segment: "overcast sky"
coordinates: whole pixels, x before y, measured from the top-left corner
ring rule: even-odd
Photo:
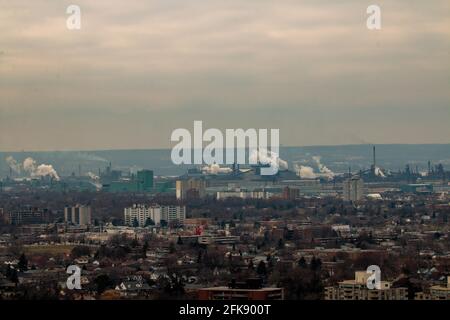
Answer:
[[[281,143],[287,145],[378,143],[450,143],[450,2],[446,0],[399,0],[395,1],[331,0],[163,0],[150,1],[130,0],[91,0],[51,1],[0,0],[0,150],[54,150],[171,147],[170,134],[176,128],[192,128],[194,120],[203,120],[205,127],[230,128],[279,128]],[[378,3],[382,9],[382,30],[372,32],[366,28],[366,7]],[[78,4],[82,11],[82,29],[70,32],[66,27],[68,4]]]

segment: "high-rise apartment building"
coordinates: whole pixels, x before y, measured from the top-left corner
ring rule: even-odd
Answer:
[[[20,209],[7,212],[4,217],[5,223],[13,225],[33,224],[37,224],[48,223],[50,220],[50,210],[46,209],[39,208],[27,206]]]
[[[181,224],[183,223],[186,216],[186,206],[174,206],[166,205],[162,206],[156,205],[149,206],[142,204],[136,204],[131,207],[125,208],[124,211],[124,220],[126,225],[143,227],[149,225],[160,225],[162,220],[168,223],[175,222]]]
[[[166,206],[161,206],[161,212],[163,220],[167,221],[169,223],[175,222],[176,223],[183,224],[185,219],[186,219],[186,207],[184,206],[179,206],[170,205]]]
[[[300,190],[297,188],[286,186],[283,190],[283,199],[288,200],[294,200],[300,197]]]
[[[195,179],[191,178],[186,180],[176,180],[176,198],[179,200],[185,200],[189,198],[201,198],[205,196],[206,190],[206,181],[203,179]]]
[[[359,177],[352,177],[348,179],[346,179],[343,183],[343,197],[344,201],[358,201],[362,199],[364,195],[364,184],[363,180]]]
[[[90,225],[91,223],[92,218],[91,211],[91,206],[87,206],[79,205],[78,204],[72,207],[65,207],[64,211],[65,221],[67,223],[71,223],[75,225]]]
[[[134,204],[133,206],[124,209],[124,220],[126,225],[143,227],[149,224],[159,225],[162,219],[161,208],[160,206],[149,206],[142,204]]]

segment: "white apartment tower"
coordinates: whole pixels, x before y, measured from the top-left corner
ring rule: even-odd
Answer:
[[[155,225],[160,225],[161,221],[163,220],[169,223],[176,221],[182,224],[184,221],[186,214],[186,210],[185,206],[165,206],[155,205],[149,206],[142,204],[134,204],[133,206],[124,209],[124,220],[126,225],[133,226],[137,224],[140,228],[146,226],[148,220],[151,219]]]
[[[168,223],[173,222],[177,222],[181,224],[183,224],[186,217],[186,207],[184,206],[162,206],[161,209],[163,220],[167,221]]]

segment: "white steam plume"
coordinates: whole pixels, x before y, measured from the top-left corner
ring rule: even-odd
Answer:
[[[35,172],[35,175],[39,177],[48,176],[50,176],[57,180],[61,180],[60,179],[56,171],[53,167],[52,165],[42,164],[38,166]]]
[[[96,181],[100,179],[98,175],[96,175],[93,173],[92,172],[88,172],[87,174],[92,180]]]
[[[286,170],[288,169],[288,164],[286,160],[281,159],[277,153],[261,148],[262,149],[254,150],[250,156],[250,161],[253,162],[257,163],[258,162],[264,165],[270,164],[272,168],[273,167],[277,167],[281,169]]]
[[[232,172],[232,169],[227,167],[221,167],[217,164],[214,163],[209,166],[206,166],[202,168],[202,170],[204,173],[211,174],[230,173]]]
[[[320,172],[329,179],[333,179],[335,175],[335,173],[331,170],[321,163],[321,157],[319,156],[313,156],[312,158],[316,163],[318,167]]]
[[[300,165],[296,165],[296,171],[298,176],[303,179],[313,179],[317,178],[317,176],[314,172],[314,170],[312,167]]]
[[[375,172],[374,172],[376,176],[378,176],[384,178],[386,177],[382,170],[378,167],[375,167]]]
[[[27,157],[23,162],[23,166],[24,170],[32,175],[32,173],[36,171],[36,161],[30,157]]]
[[[49,176],[59,181],[60,179],[56,171],[53,167],[52,165],[44,164],[37,165],[36,161],[30,157],[29,157],[24,160],[23,165],[23,169],[30,174],[31,177],[40,177]]]
[[[15,173],[20,174],[21,172],[21,165],[11,156],[7,156],[5,160],[8,165]]]

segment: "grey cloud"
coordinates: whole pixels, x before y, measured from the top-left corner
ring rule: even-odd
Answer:
[[[377,1],[383,9],[383,30],[370,33],[365,27],[365,3],[355,0],[334,2],[321,0],[296,1],[292,0],[220,0],[96,1],[78,0],[83,16],[81,32],[71,32],[65,29],[65,9],[69,1],[2,1],[0,5],[0,53],[0,144],[0,149],[87,149],[114,147],[156,147],[169,146],[170,129],[175,125],[189,127],[194,116],[218,127],[252,126],[257,127],[281,126],[282,143],[290,145],[354,143],[356,135],[373,142],[447,142],[450,131],[439,119],[448,119],[450,60],[450,22],[448,1]],[[412,131],[410,124],[422,125],[427,131]],[[29,130],[36,130],[36,134],[30,135],[23,130],[24,126]],[[311,123],[320,124],[322,131],[316,129]],[[246,116],[237,121],[236,112]],[[430,114],[439,122],[434,126]],[[374,116],[375,110],[384,116]]]

